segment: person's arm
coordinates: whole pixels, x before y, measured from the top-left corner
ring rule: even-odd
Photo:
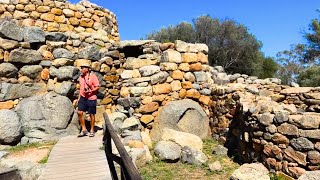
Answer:
[[[92,82],[93,88],[88,91],[93,92],[97,92],[99,90],[100,86],[99,81],[96,75],[94,73],[92,76]]]
[[[77,106],[78,103],[80,99],[81,94],[80,96],[80,87],[79,89],[78,98],[76,100],[75,99],[73,103],[75,107],[76,106]],[[80,85],[80,78],[79,76],[78,82]]]

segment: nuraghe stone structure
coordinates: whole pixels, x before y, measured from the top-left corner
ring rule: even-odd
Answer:
[[[0,10],[0,144],[21,144],[54,139],[78,132],[78,124],[77,115],[72,103],[78,96],[77,80],[81,64],[89,62],[93,71],[99,78],[105,98],[98,101],[97,126],[103,127],[102,113],[107,112],[116,130],[121,133],[125,146],[134,151],[138,148],[142,148],[145,154],[151,146],[149,131],[153,139],[167,139],[160,133],[164,129],[172,129],[167,132],[183,131],[201,138],[212,136],[225,144],[229,149],[229,153],[237,153],[237,158],[243,162],[261,161],[268,168],[283,172],[297,178],[307,170],[319,170],[320,156],[320,87],[291,87],[282,85],[278,79],[273,78],[265,79],[239,74],[227,75],[221,67],[211,67],[208,63],[208,47],[204,44],[191,44],[180,41],[172,43],[160,43],[150,40],[120,42],[116,17],[112,12],[87,1],[82,1],[75,5],[65,1],[39,0],[1,0]],[[180,114],[170,120],[172,112]],[[193,146],[201,150],[202,143]]]

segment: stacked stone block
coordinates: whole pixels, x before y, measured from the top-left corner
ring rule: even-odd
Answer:
[[[68,35],[72,38],[68,42],[69,46],[77,47],[81,46],[79,40],[91,44],[95,44],[101,46],[109,46],[109,42],[120,42],[116,17],[113,13],[108,10],[91,3],[85,0],[81,1],[77,4],[72,4],[63,0],[62,1],[44,0],[45,1],[37,0],[11,0],[9,1],[0,1],[0,19],[15,19],[19,25],[26,26],[35,26],[40,28],[47,32],[73,32]]]
[[[237,154],[240,159],[245,162],[260,161],[264,163],[268,168],[277,171],[282,171],[291,176],[297,178],[303,174],[306,170],[319,170],[319,166],[320,152],[318,146],[320,142],[319,135],[320,116],[319,111],[319,97],[320,93],[319,88],[303,87],[293,87],[283,86],[275,84],[271,85],[251,84],[239,84],[233,83],[226,86],[217,86],[213,91],[215,99],[214,114],[213,133],[217,133],[216,137],[225,142],[231,153]]]
[[[175,43],[166,43],[162,44],[155,42],[149,42],[141,46],[143,54],[136,57],[127,57],[125,65],[125,69],[121,74],[120,80],[122,84],[120,94],[122,98],[131,97],[139,100],[140,104],[135,110],[136,115],[140,117],[143,125],[147,126],[151,126],[153,121],[157,115],[159,108],[167,103],[167,102],[187,98],[193,99],[203,105],[203,107],[207,107],[207,113],[209,114],[208,108],[211,104],[211,91],[209,88],[209,83],[213,83],[210,77],[207,52],[208,54],[208,47],[203,44],[191,44],[180,41],[176,41]]]

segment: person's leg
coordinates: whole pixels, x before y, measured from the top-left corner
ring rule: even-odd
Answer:
[[[88,112],[90,116],[90,123],[91,121],[90,126],[91,124],[90,133],[90,137],[93,137],[95,132],[94,133],[95,119],[96,109],[97,101],[95,100],[90,100],[88,104],[89,104]]]
[[[82,97],[79,99],[78,106],[78,117],[80,122],[81,128],[81,132],[87,132],[86,126],[85,125],[84,112],[87,111],[88,107],[86,103],[86,99]]]
[[[81,127],[81,131],[86,131],[85,120],[84,121],[83,111],[78,111],[78,116],[80,123]]]
[[[94,133],[95,119],[95,114],[90,114],[91,126],[90,133]]]

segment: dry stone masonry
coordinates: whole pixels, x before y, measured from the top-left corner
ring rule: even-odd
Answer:
[[[108,114],[111,122],[137,167],[141,167],[152,158],[149,149],[154,149],[155,155],[164,161],[173,162],[179,161],[197,165],[205,164],[208,158],[201,152],[203,144],[202,139],[212,137],[225,144],[228,149],[220,145],[213,153],[234,155],[241,162],[260,162],[270,170],[281,171],[293,177],[297,178],[307,171],[319,170],[320,158],[320,87],[292,87],[281,85],[281,81],[276,78],[261,79],[257,77],[240,74],[228,75],[221,66],[211,67],[208,63],[208,46],[204,44],[192,44],[177,40],[173,43],[160,43],[152,40],[126,41],[120,42],[116,17],[113,13],[87,1],[82,1],[75,5],[62,0],[0,0],[0,144],[12,145],[57,139],[70,134],[76,134],[79,130],[78,120],[73,101],[77,99],[79,86],[77,80],[80,75],[79,67],[84,63],[91,64],[92,71],[99,79],[105,98],[98,101],[96,126],[102,127],[104,123],[103,112]],[[260,164],[246,166],[233,176],[240,174],[253,166],[260,170]],[[267,171],[263,171],[261,177],[267,176]],[[153,148],[152,140],[157,142]]]
[[[225,142],[230,151],[229,154],[237,154],[241,161],[247,162],[258,161],[263,162],[266,167],[278,171],[282,171],[291,176],[297,178],[303,174],[307,170],[319,170],[319,166],[320,152],[318,147],[320,134],[319,126],[320,122],[319,105],[319,97],[320,93],[319,88],[303,87],[291,87],[279,85],[244,84],[233,83],[223,86],[216,86],[214,94],[217,104],[214,108],[214,121],[213,132],[216,133],[215,137],[221,141]]]
[[[85,0],[81,1],[75,5],[65,1],[66,0],[59,0],[55,1],[51,0],[1,0],[0,9],[0,19],[15,19],[19,25],[27,27],[33,26],[38,27],[46,32],[68,32],[68,39],[67,44],[69,48],[74,47],[77,51],[79,46],[83,43],[95,44],[103,47],[108,46],[110,42],[119,42],[118,26],[117,25],[116,16],[108,10],[93,4]],[[34,42],[44,42],[44,36],[39,36],[33,33],[43,33],[37,29],[30,29],[26,28],[23,35],[19,28],[13,28],[6,29],[2,34],[11,32],[10,39],[18,41],[22,41],[23,37],[25,42],[33,43]],[[54,41],[64,41],[63,37],[57,36],[53,33],[49,34],[47,40]],[[11,27],[11,26],[6,26],[1,28]],[[10,49],[10,46],[5,47]]]

